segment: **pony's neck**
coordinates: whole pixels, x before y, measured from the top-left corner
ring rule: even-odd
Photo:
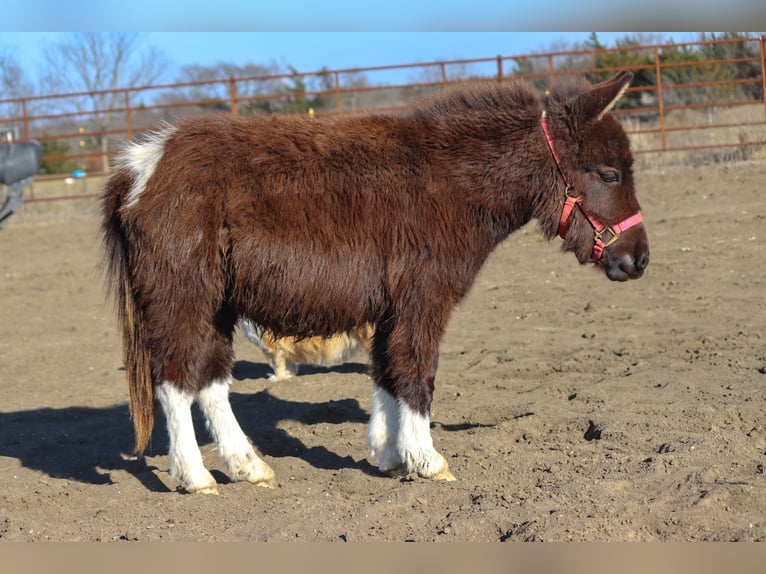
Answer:
[[[548,240],[556,235],[562,193],[555,164],[546,145],[535,109],[525,115],[517,114],[511,117],[508,122],[479,122],[470,114],[455,114],[448,123],[440,122],[432,126],[431,152],[436,168],[444,174],[458,201],[464,200],[481,220],[479,224],[490,234],[493,245],[497,245],[510,234],[534,219],[539,220],[542,233]]]

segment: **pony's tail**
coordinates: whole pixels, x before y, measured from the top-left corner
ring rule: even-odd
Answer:
[[[127,173],[118,171],[107,181],[102,199],[102,231],[104,247],[104,265],[107,275],[108,289],[115,295],[118,319],[123,331],[123,345],[126,376],[129,392],[129,407],[134,428],[135,442],[133,454],[138,457],[143,455],[151,436],[155,420],[154,399],[154,391],[149,346],[146,337],[144,319],[136,299],[136,295],[130,270],[128,244],[126,237],[126,228],[120,213],[125,197],[131,186],[131,178]]]

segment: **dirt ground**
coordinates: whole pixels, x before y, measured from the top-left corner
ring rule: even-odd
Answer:
[[[106,302],[99,265],[99,237],[95,203],[26,205],[0,232],[0,541],[671,541],[766,541],[766,383],[765,162],[637,172],[638,191],[650,236],[652,261],[643,280],[617,285],[540,238],[532,224],[510,237],[492,256],[469,295],[454,314],[443,344],[432,420],[434,444],[447,458],[458,482],[382,477],[368,458],[364,431],[372,403],[364,356],[333,370],[316,368],[293,380],[270,383],[262,354],[238,334],[232,404],[242,426],[277,475],[278,487],[270,490],[228,481],[203,423],[195,420],[206,463],[220,482],[220,496],[182,495],[168,474],[167,438],[161,416],[145,461],[123,458],[132,446],[120,342],[110,302]]]

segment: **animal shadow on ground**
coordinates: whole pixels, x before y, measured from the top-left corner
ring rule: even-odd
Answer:
[[[170,490],[157,475],[157,471],[166,471],[150,464],[146,458],[138,459],[127,455],[132,449],[133,431],[127,403],[103,408],[75,406],[0,413],[0,456],[17,459],[24,467],[40,471],[51,477],[97,485],[113,483],[111,472],[121,470],[132,474],[150,491],[161,492]],[[280,427],[283,421],[294,421],[307,426],[324,423],[333,424],[355,423],[366,426],[370,414],[362,409],[356,399],[346,398],[319,403],[283,400],[265,389],[251,393],[231,392],[230,397],[231,405],[244,431],[261,454],[271,458],[293,457],[301,459],[318,469],[331,470],[354,468],[370,475],[379,476],[379,470],[365,459],[355,460],[350,456],[341,456],[331,450],[332,445],[307,447],[300,439]],[[146,454],[149,458],[168,454],[168,440],[163,414],[158,408],[153,435]],[[237,380],[265,378],[272,370],[266,364],[238,361],[234,367],[233,375]],[[306,367],[301,370],[302,374],[335,372],[340,373],[366,373],[366,366],[358,363],[347,363],[332,368]],[[196,434],[201,445],[210,445],[211,439],[199,410],[195,406],[192,413]],[[463,431],[484,424],[452,425],[433,423],[448,431]],[[215,469],[210,470],[220,484],[230,482],[226,475]]]
[[[355,468],[370,474],[378,474],[378,470],[365,459],[355,461],[351,456],[340,456],[323,445],[308,447],[296,436],[279,427],[283,421],[294,421],[308,426],[321,423],[334,424],[354,423],[364,425],[369,421],[369,413],[360,407],[357,399],[345,398],[319,403],[292,401],[277,398],[267,389],[251,393],[230,393],[231,406],[245,434],[250,437],[258,451],[268,457],[278,458],[291,456],[299,458],[317,468],[327,470],[338,470],[344,468]],[[272,372],[266,364],[238,361],[234,364],[233,377],[238,380],[264,378]],[[363,374],[367,372],[367,366],[359,363],[346,363],[328,368],[302,365],[299,372],[302,376],[319,373],[352,373]],[[216,481],[226,482],[226,478],[216,475]],[[291,384],[289,379],[282,384]]]
[[[113,482],[110,473],[116,470],[124,470],[135,476],[150,491],[168,491],[167,487],[154,472],[161,470],[144,460],[126,456],[132,449],[133,432],[127,403],[103,408],[75,406],[0,413],[0,456],[18,459],[24,467],[40,471],[53,478],[67,479],[90,484],[109,484]],[[280,428],[280,422],[291,420],[307,425],[322,423],[340,424],[353,423],[366,424],[370,415],[353,399],[332,400],[322,403],[314,403],[284,400],[274,396],[268,389],[252,393],[230,393],[232,407],[244,431],[251,439],[259,452],[270,457],[297,457],[320,469],[356,468],[373,475],[378,470],[365,460],[357,461],[348,456],[340,456],[323,446],[308,447],[297,437]],[[164,418],[158,408],[152,440],[145,454],[150,457],[168,454],[168,442]],[[239,361],[235,366],[234,374],[237,379],[265,377],[270,371],[267,365]],[[211,439],[199,410],[194,406],[193,411],[195,430],[201,445],[210,444]],[[364,372],[359,365],[347,364],[334,369],[340,372]],[[219,483],[228,482],[228,478],[221,472],[211,470]],[[327,372],[327,369],[308,369],[302,372]]]
[[[342,364],[330,367],[307,365],[300,365],[298,373],[300,377],[314,374],[327,373],[354,374],[368,374],[369,368],[366,364],[362,363],[347,362]],[[274,371],[265,363],[256,363],[244,360],[240,360],[235,363],[233,371],[233,377],[237,380],[267,378]]]

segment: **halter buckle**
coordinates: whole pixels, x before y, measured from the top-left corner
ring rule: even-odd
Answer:
[[[594,230],[594,235],[597,242],[601,242],[604,248],[609,246],[616,242],[619,238],[620,234],[615,231],[609,226],[606,226],[600,230]],[[605,232],[611,233],[611,238],[605,242],[603,236]]]

